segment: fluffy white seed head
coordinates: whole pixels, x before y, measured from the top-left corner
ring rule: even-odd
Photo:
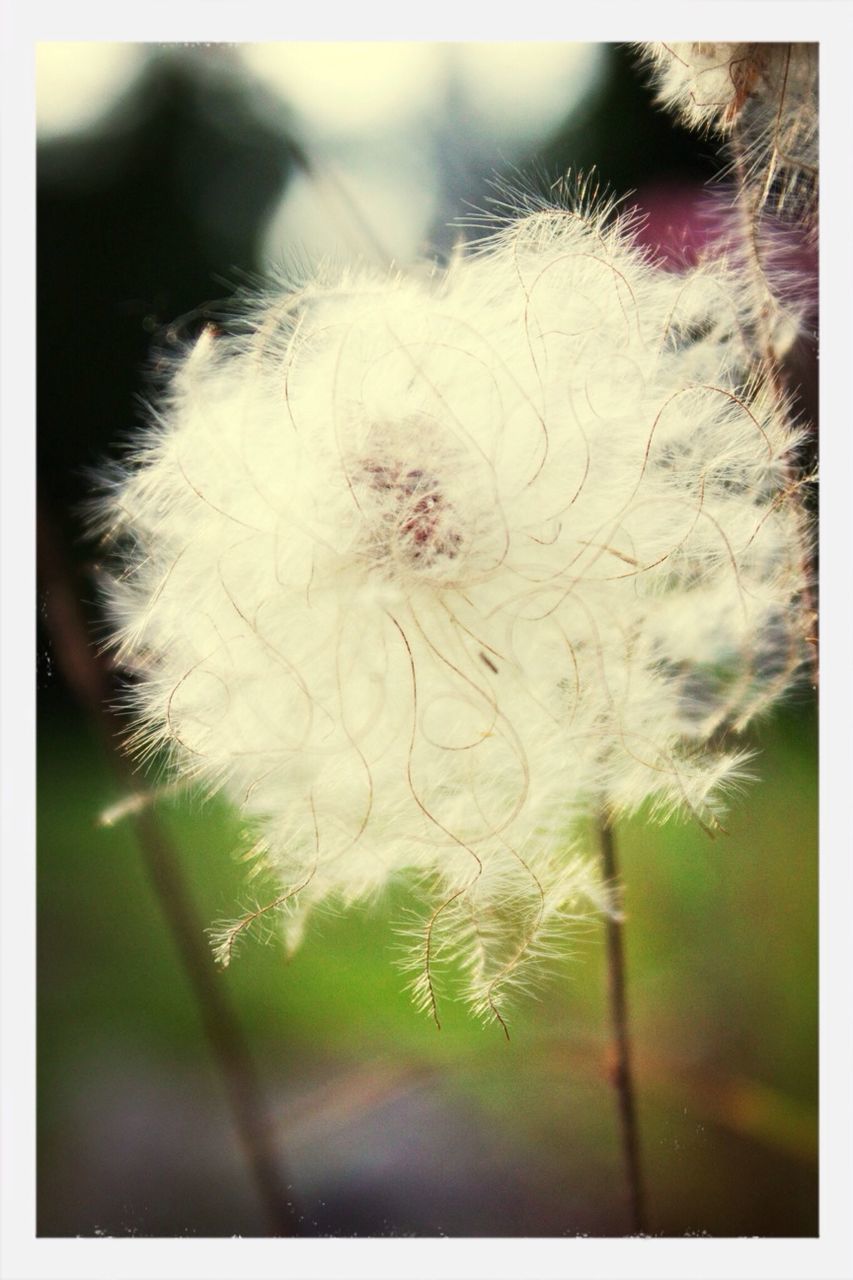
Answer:
[[[785,490],[785,465],[797,438],[759,378],[750,375],[739,327],[738,287],[723,263],[678,277],[659,270],[632,244],[629,222],[560,206],[511,222],[481,248],[425,279],[340,272],[292,294],[272,290],[232,336],[206,331],[178,365],[146,437],[103,503],[102,521],[121,558],[108,600],[119,658],[137,673],[130,689],[140,752],[167,750],[175,774],[225,793],[246,816],[260,853],[283,887],[271,901],[295,946],[312,906],[369,898],[397,872],[410,873],[423,905],[408,929],[416,995],[434,1014],[444,958],[463,958],[466,995],[478,1011],[500,1018],[500,997],[562,946],[571,920],[606,905],[606,893],[570,843],[573,819],[600,808],[690,812],[713,827],[722,793],[742,776],[743,753],[712,750],[711,735],[744,722],[781,692],[801,660],[799,526]],[[220,933],[218,954],[226,963],[245,927],[264,916],[264,906]]]
[[[678,42],[644,44],[639,47],[657,88],[657,100],[691,128],[737,140],[745,180],[749,185],[757,208],[765,206],[774,212],[814,221],[818,164],[818,45],[805,43],[752,43]]]

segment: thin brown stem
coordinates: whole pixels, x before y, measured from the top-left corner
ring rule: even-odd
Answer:
[[[607,914],[605,925],[608,985],[612,1031],[611,1062],[611,1077],[617,1097],[628,1193],[632,1234],[645,1234],[647,1230],[645,1199],[640,1157],[639,1138],[633,1079],[626,990],[626,970],[623,945],[624,923],[620,912],[616,910]],[[608,818],[603,814],[599,820],[599,839],[603,875],[613,894],[617,909],[621,896],[621,884],[613,829]]]
[[[210,1046],[224,1084],[235,1125],[249,1167],[274,1236],[299,1235],[298,1218],[279,1157],[271,1138],[272,1128],[263,1097],[261,1084],[241,1027],[221,979],[216,973],[179,859],[154,814],[143,807],[131,816],[144,866],[184,968]],[[49,518],[40,509],[38,525],[38,562],[46,625],[54,644],[57,663],[73,693],[97,724],[106,745],[110,762],[124,786],[133,786],[132,774],[119,746],[124,727],[110,706],[111,676],[90,645],[71,571]]]

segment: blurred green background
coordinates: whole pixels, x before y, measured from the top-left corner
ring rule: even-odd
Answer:
[[[292,59],[275,93],[234,47],[138,47],[116,72],[99,112],[69,112],[87,46],[62,60],[54,48],[40,65],[39,223],[39,503],[63,549],[92,636],[98,626],[91,558],[78,515],[91,483],[87,472],[135,427],[156,352],[195,331],[228,293],[296,250],[315,220],[304,191],[335,191],[343,250],[364,252],[362,220],[369,214],[403,263],[426,242],[445,250],[457,234],[448,224],[488,198],[490,178],[533,176],[540,188],[571,167],[597,171],[617,192],[636,190],[654,242],[687,255],[702,231],[693,215],[717,163],[710,144],[686,135],[655,109],[627,50],[609,46],[574,62],[575,102],[560,98],[560,66],[551,66],[554,100],[530,100],[527,131],[507,122],[506,100],[524,121],[524,93],[549,79],[534,68],[516,86],[498,61],[490,100],[483,65],[439,52],[433,97],[408,114],[386,107],[390,123],[323,120],[301,92]],[[248,943],[220,982],[233,998],[268,1093],[274,1142],[285,1160],[308,1235],[622,1235],[628,1223],[614,1099],[607,1074],[608,1032],[602,937],[588,930],[536,999],[516,1001],[509,1040],[448,1004],[441,1032],[411,1007],[395,960],[407,889],[401,882],[374,910],[320,918],[291,962],[275,944]],[[651,1231],[662,1234],[805,1236],[817,1234],[817,828],[815,710],[807,689],[752,734],[760,780],[733,806],[726,835],[712,842],[694,826],[625,822],[617,832],[627,886],[629,987]],[[243,1159],[191,994],[129,826],[97,827],[98,813],[123,795],[97,733],[64,682],[48,592],[40,597],[38,770],[39,1228],[40,1235],[262,1235],[269,1229]],[[157,809],[179,852],[202,927],[233,913],[246,894],[239,822],[223,805],[169,800]],[[814,412],[813,340],[805,341],[793,369],[805,413]],[[392,222],[390,210],[415,203],[421,216]]]

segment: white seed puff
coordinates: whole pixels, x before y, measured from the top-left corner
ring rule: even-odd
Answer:
[[[741,178],[757,211],[765,207],[775,214],[804,221],[808,225],[815,222],[818,172],[818,45],[806,43],[653,42],[638,45],[657,91],[657,101],[691,128],[733,140],[742,168]]]
[[[465,994],[479,1012],[502,1019],[502,995],[565,944],[569,923],[606,903],[593,870],[572,851],[572,822],[600,808],[682,810],[713,826],[722,792],[741,776],[744,755],[711,750],[710,735],[746,721],[785,687],[800,661],[800,528],[785,491],[785,466],[797,437],[748,365],[739,336],[738,291],[724,264],[667,275],[633,246],[629,220],[580,206],[540,210],[517,220],[443,271],[417,278],[334,272],[295,293],[271,291],[232,335],[207,331],[179,363],[138,450],[111,485],[100,515],[118,554],[108,605],[119,659],[136,672],[128,690],[142,753],[166,748],[175,775],[225,793],[241,810],[282,887],[274,902],[293,946],[313,905],[367,898],[399,871],[412,874],[418,906],[407,930],[416,995],[435,1016],[445,957],[462,956]],[[226,963],[250,916],[221,931],[218,954]]]

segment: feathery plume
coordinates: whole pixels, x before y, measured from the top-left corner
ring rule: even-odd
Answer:
[[[503,1021],[502,998],[565,946],[570,923],[609,905],[606,889],[571,844],[572,821],[594,809],[691,813],[713,830],[725,792],[744,778],[745,753],[712,747],[712,736],[743,725],[782,692],[801,662],[799,519],[786,488],[787,464],[799,438],[747,354],[737,273],[718,260],[674,277],[633,244],[631,218],[604,204],[569,198],[510,220],[473,250],[423,277],[331,270],[296,293],[273,288],[227,334],[208,329],[177,364],[136,454],[113,476],[99,514],[120,566],[107,592],[118,659],[138,674],[126,692],[137,725],[133,746],[142,757],[166,749],[174,775],[227,794],[252,827],[255,850],[282,890],[217,934],[223,964],[250,927],[280,916],[290,946],[296,946],[312,907],[370,898],[396,873],[409,873],[421,905],[407,930],[415,996],[436,1017],[446,959],[461,958],[463,993],[479,1013]]]
[[[738,161],[743,167],[743,179],[750,190],[755,207],[810,224],[815,220],[818,165],[818,45],[806,43],[769,43],[676,42],[640,44],[639,49],[652,74],[658,101],[690,127],[737,142]]]

